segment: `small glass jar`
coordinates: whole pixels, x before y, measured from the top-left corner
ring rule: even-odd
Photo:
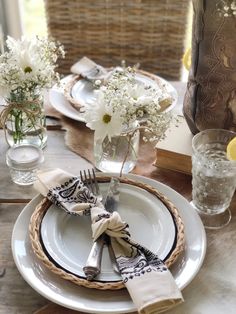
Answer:
[[[10,170],[11,177],[14,183],[25,186],[33,184],[36,179],[36,172],[44,160],[43,150],[34,145],[26,144],[22,145],[15,145],[8,150],[6,154],[6,162]]]
[[[94,152],[95,164],[96,168],[103,172],[111,172],[123,174],[128,173],[135,167],[138,158],[139,142],[140,137],[139,126],[138,122],[134,122],[129,128],[124,128],[124,130],[120,135],[111,137],[111,139],[108,138],[108,136],[102,140],[94,140]]]

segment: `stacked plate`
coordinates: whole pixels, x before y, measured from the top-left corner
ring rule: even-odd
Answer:
[[[117,210],[124,221],[128,223],[130,227],[130,232],[134,240],[157,253],[160,258],[164,260],[170,255],[175,246],[176,232],[175,222],[166,206],[157,198],[145,190],[135,186],[127,184],[121,184],[120,193],[120,201]],[[41,233],[42,241],[47,252],[54,261],[64,269],[75,275],[85,278],[83,270],[92,245],[91,222],[89,217],[77,217],[69,215],[55,206],[51,206],[47,211],[41,223]],[[109,282],[121,280],[121,276],[113,271],[109,255],[105,248],[102,261],[102,273],[96,277],[96,281]],[[102,190],[106,190],[108,184],[100,184]]]
[[[205,231],[198,216],[183,197],[168,187],[153,180],[133,175],[127,176],[142,185],[139,185],[121,184],[120,204],[118,209],[123,219],[129,223],[132,237],[153,251],[158,253],[162,259],[168,259],[176,244],[176,222],[165,203],[147,190],[140,187],[144,184],[148,184],[163,194],[165,198],[170,200],[178,210],[185,227],[185,248],[170,269],[180,289],[184,288],[198,272],[204,258],[206,245]],[[17,266],[22,275],[29,284],[41,294],[52,301],[72,309],[97,313],[126,313],[135,311],[134,305],[125,289],[114,291],[108,290],[104,291],[84,288],[69,282],[65,283],[63,277],[51,272],[41,260],[37,258],[32,250],[27,230],[32,214],[43,197],[38,196],[29,203],[22,212],[15,225],[12,238],[12,245],[13,255]],[[50,260],[58,269],[79,278],[84,278],[82,268],[85,262],[92,243],[89,217],[73,217],[68,215],[61,210],[54,206],[50,206],[40,223],[40,236],[45,252]],[[116,282],[120,280],[120,276],[113,272],[107,251],[105,249],[102,266],[102,273],[96,280],[102,284],[109,282]],[[107,185],[102,182],[101,187],[105,192]]]

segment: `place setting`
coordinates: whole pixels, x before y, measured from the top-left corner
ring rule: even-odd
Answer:
[[[135,306],[128,292],[124,288],[124,283],[119,273],[114,271],[107,247],[104,248],[102,260],[101,273],[92,280],[87,280],[83,270],[92,245],[91,224],[89,216],[68,215],[66,201],[64,209],[59,208],[60,196],[64,194],[69,198],[73,193],[69,187],[79,180],[77,187],[81,185],[80,177],[70,177],[61,170],[57,169],[48,172],[42,172],[40,179],[35,184],[36,190],[45,190],[44,181],[48,188],[52,177],[72,178],[68,186],[63,185],[62,190],[55,188],[57,195],[51,197],[52,202],[56,201],[57,206],[41,196],[35,197],[23,210],[15,225],[12,238],[12,246],[14,259],[19,270],[24,278],[33,288],[52,301],[73,309],[90,311],[96,313],[107,311],[114,313],[126,313],[135,311]],[[204,259],[206,247],[206,241],[204,229],[198,216],[191,208],[188,202],[181,196],[170,188],[153,180],[129,174],[123,178],[119,178],[119,198],[117,211],[124,221],[129,224],[129,230],[132,236],[132,241],[145,246],[160,257],[170,269],[177,287],[181,290],[190,283],[199,270]],[[102,193],[106,195],[110,180],[115,174],[95,174]],[[68,201],[69,208],[74,208],[81,203]],[[100,302],[109,295],[109,301]],[[130,264],[128,273],[132,272],[132,264]],[[85,205],[83,196],[82,208]],[[25,249],[19,251],[19,246]],[[146,266],[140,264],[141,269]],[[151,275],[150,282],[154,279]],[[141,227],[144,233],[140,233]],[[118,268],[120,266],[118,257]],[[29,226],[29,235],[27,231]]]
[[[85,57],[71,67],[71,71],[77,73],[58,82],[59,89],[54,94],[55,86],[49,92],[49,99],[55,109],[54,102],[61,104],[66,103],[76,112],[76,119],[62,111],[63,115],[86,124],[86,128],[93,131],[94,144],[90,148],[93,152],[95,170],[81,169],[79,174],[66,172],[62,169],[43,170],[43,158],[32,167],[31,153],[26,143],[13,146],[8,152],[9,166],[15,169],[17,164],[18,176],[24,176],[23,180],[15,180],[16,185],[33,185],[36,193],[39,193],[23,210],[16,221],[12,235],[12,250],[15,263],[23,277],[34,289],[51,301],[72,309],[97,313],[125,313],[137,310],[140,313],[152,313],[153,309],[160,312],[165,311],[183,302],[182,289],[188,285],[198,272],[203,262],[206,250],[206,236],[200,220],[194,211],[189,211],[190,206],[184,198],[167,186],[151,179],[129,173],[135,168],[139,157],[140,141],[153,143],[162,139],[170,124],[177,122],[171,112],[177,101],[177,91],[166,81],[133,67],[123,65],[110,70],[105,69]],[[106,209],[110,206],[106,199],[113,203],[111,212]],[[192,228],[198,237],[192,237]],[[25,178],[26,171],[30,176],[30,180]],[[109,302],[101,302],[108,297]],[[43,146],[38,148],[41,153]],[[112,185],[113,180],[117,185]]]
[[[97,64],[87,57],[83,57],[71,67],[72,74],[70,74],[61,79],[60,86],[56,85],[49,91],[49,99],[52,106],[59,112],[65,116],[78,121],[84,121],[83,114],[81,114],[81,108],[87,104],[91,104],[95,101],[97,92],[109,79],[113,73],[124,70],[127,67],[124,60],[121,65],[113,68],[107,69]],[[140,69],[139,70],[139,65],[134,66],[135,72],[135,83],[139,86],[145,86],[165,90],[170,95],[173,100],[172,103],[172,107],[175,107],[178,97],[177,92],[172,84],[159,76],[153,74]],[[96,72],[97,67],[100,71]]]

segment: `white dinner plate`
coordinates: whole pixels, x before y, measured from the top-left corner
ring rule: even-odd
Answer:
[[[68,75],[61,80],[61,86],[59,87],[55,85],[50,89],[49,94],[49,100],[52,106],[59,112],[65,116],[75,120],[84,122],[85,121],[82,114],[74,108],[67,99],[64,94],[64,89],[66,85],[73,77],[73,75]],[[92,84],[88,81],[84,79],[81,79],[73,86],[72,91],[72,95],[82,106],[86,103],[91,103],[95,98],[95,90]],[[176,89],[169,82],[158,76],[155,77],[161,82],[159,83],[165,86],[166,91],[170,94],[173,99],[173,104],[167,109],[169,110],[175,106],[177,102],[178,96]],[[137,82],[140,84],[146,84],[155,87],[157,83],[150,78],[138,72],[136,75]]]
[[[12,235],[12,250],[14,259],[17,267],[23,277],[35,290],[46,298],[65,307],[89,313],[106,314],[111,313],[115,314],[122,313],[129,313],[135,311],[136,309],[128,293],[125,289],[114,291],[107,290],[105,291],[80,287],[64,280],[47,270],[33,253],[30,242],[28,232],[28,227],[31,216],[35,208],[42,198],[41,196],[37,196],[25,207],[19,216],[15,224]],[[170,269],[174,277],[179,288],[182,289],[188,285],[198,272],[204,259],[206,250],[206,236],[204,228],[198,215],[194,210],[186,199],[169,187],[154,180],[139,176],[133,175],[128,175],[129,178],[151,185],[167,196],[179,210],[181,216],[185,226],[185,237],[186,241],[185,250],[179,257],[175,264]]]
[[[51,88],[49,92],[49,100],[51,105],[59,112],[63,115],[74,120],[83,122],[85,121],[80,112],[73,108],[73,107],[69,102],[64,95],[64,92],[63,92],[65,84],[69,82],[70,79],[72,79],[73,75],[68,75],[70,76],[67,76],[61,80],[61,87],[56,86],[56,85]]]
[[[81,105],[84,106],[85,104],[89,104],[96,100],[96,91],[92,83],[84,79],[80,79],[82,80],[79,80],[72,86],[71,91],[71,97],[75,100]],[[167,109],[169,110],[175,106],[177,102],[177,98],[178,98],[177,92],[173,86],[168,82],[162,78],[158,76],[156,76],[156,78],[161,86],[165,86],[164,87],[167,93],[171,96],[173,100],[172,105]],[[157,82],[151,78],[144,75],[140,73],[136,73],[135,76],[136,83],[139,85],[144,85],[149,86],[153,88],[157,88],[158,86]]]
[[[167,207],[156,197],[142,188],[126,184],[121,184],[119,189],[120,191],[120,200],[117,210],[124,221],[129,224],[129,229],[133,239],[157,254],[163,261],[168,256],[175,242],[176,231],[173,219]],[[85,277],[83,270],[92,245],[91,222],[90,218],[86,216],[81,217],[69,215],[64,211],[55,206],[51,206],[44,217],[41,226],[41,237],[46,250],[55,262],[68,271],[81,277]],[[96,281],[110,282],[122,280],[120,275],[114,272],[112,267],[107,249],[103,251],[102,264],[102,272],[96,277]],[[106,191],[108,187],[108,183],[100,184],[101,191]]]

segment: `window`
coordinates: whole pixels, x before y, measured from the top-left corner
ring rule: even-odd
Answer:
[[[21,13],[21,17],[23,32],[26,36],[30,36],[34,35],[45,36],[47,35],[46,22],[44,6],[44,1],[42,0],[19,0],[20,7]]]
[[[9,35],[15,38],[20,38],[22,34],[29,36],[29,37],[33,35],[46,36],[47,34],[46,25],[46,21],[44,9],[44,1],[42,0],[0,0],[0,10],[1,8],[0,17],[0,24],[4,32],[5,37]]]

